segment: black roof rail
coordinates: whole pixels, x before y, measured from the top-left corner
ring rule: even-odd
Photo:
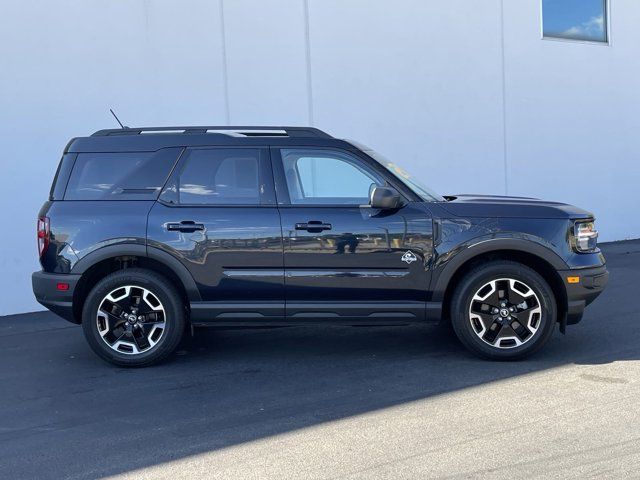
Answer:
[[[209,133],[220,134],[239,137],[259,137],[264,136],[320,138],[333,138],[332,136],[321,130],[311,127],[288,127],[266,126],[169,126],[167,127],[127,127],[120,129],[106,129],[97,131],[91,135],[94,136],[133,135],[146,134],[205,134]]]

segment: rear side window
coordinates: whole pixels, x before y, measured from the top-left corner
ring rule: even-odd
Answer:
[[[260,204],[260,149],[230,148],[208,148],[206,149],[190,149],[185,152],[181,165],[162,195],[162,199],[168,202],[189,205],[255,205]]]
[[[177,148],[169,148],[153,152],[86,153],[78,154],[66,189],[65,200],[144,200],[155,199],[166,180],[178,156],[181,149]]]

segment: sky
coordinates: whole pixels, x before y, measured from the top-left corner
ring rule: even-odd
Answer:
[[[581,40],[606,41],[605,26],[605,0],[542,0],[544,35],[549,36],[571,38]]]

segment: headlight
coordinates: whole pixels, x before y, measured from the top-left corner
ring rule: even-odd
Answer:
[[[596,249],[598,234],[593,221],[577,221],[574,225],[574,241],[575,249],[579,252],[590,252]]]

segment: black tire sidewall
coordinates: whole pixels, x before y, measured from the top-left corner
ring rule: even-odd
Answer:
[[[452,323],[455,333],[464,345],[474,353],[482,357],[494,360],[513,360],[523,358],[536,352],[546,344],[553,333],[557,317],[557,310],[555,297],[551,288],[541,275],[532,269],[521,264],[506,262],[492,262],[472,270],[459,284],[452,300]],[[470,322],[468,312],[471,301],[476,292],[485,284],[499,278],[511,278],[521,281],[533,289],[540,300],[542,309],[541,323],[533,338],[520,346],[506,349],[490,346],[476,335]]]
[[[82,320],[84,334],[92,350],[102,358],[111,363],[121,366],[147,366],[161,361],[173,352],[183,335],[185,323],[185,314],[183,302],[176,290],[165,278],[153,272],[142,269],[127,269],[112,273],[99,281],[90,292],[86,299],[83,307]],[[165,309],[166,319],[165,329],[158,343],[146,352],[134,355],[121,353],[114,350],[105,343],[98,331],[96,320],[97,311],[101,302],[108,293],[123,285],[133,285],[145,288],[157,296]]]

